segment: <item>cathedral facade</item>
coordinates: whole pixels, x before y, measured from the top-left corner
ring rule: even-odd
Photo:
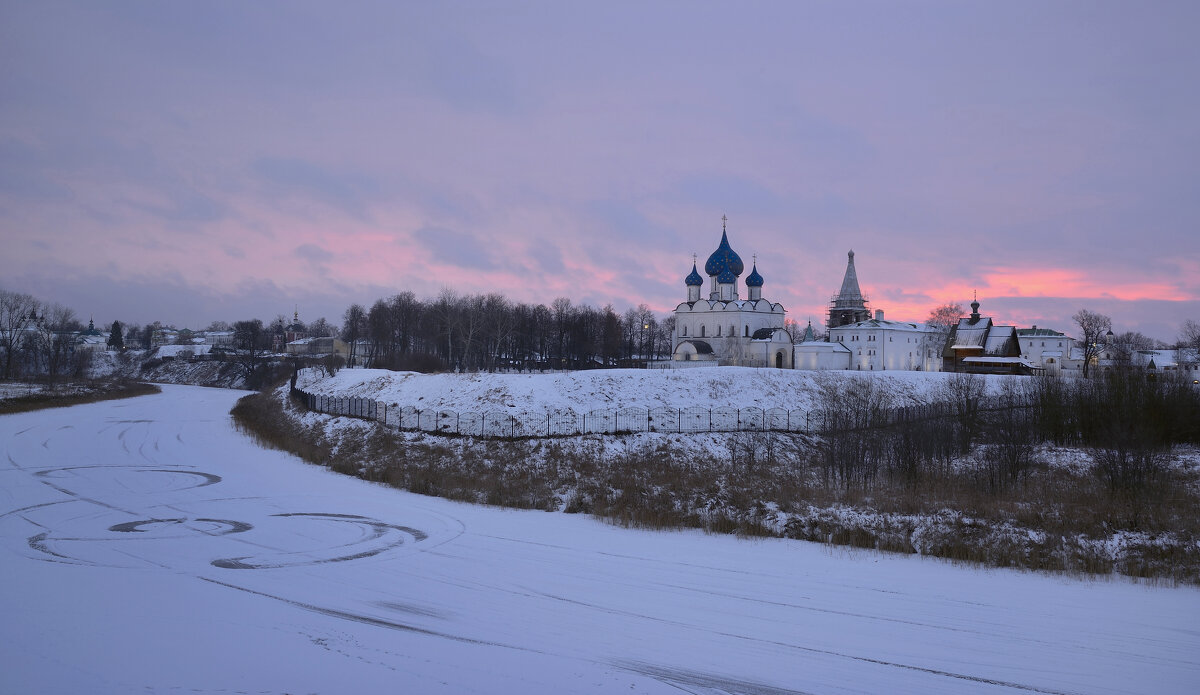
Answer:
[[[745,280],[746,298],[740,296],[738,284],[744,269],[744,262],[730,246],[723,218],[722,237],[716,250],[710,256],[703,267],[708,279],[708,298],[700,297],[706,283],[694,262],[692,270],[684,280],[688,298],[675,309],[675,324],[673,360],[678,362],[697,361],[718,361],[722,364],[747,366],[789,368],[793,366],[792,341],[784,329],[786,311],[782,305],[762,298],[764,280],[755,263]]]

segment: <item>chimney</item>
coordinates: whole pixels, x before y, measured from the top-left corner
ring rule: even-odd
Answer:
[[[879,321],[884,321],[884,311],[878,308],[875,312],[875,319]]]

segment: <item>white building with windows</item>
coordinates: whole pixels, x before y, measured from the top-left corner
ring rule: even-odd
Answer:
[[[716,361],[722,364],[749,366],[792,368],[792,340],[784,329],[786,311],[782,305],[762,298],[764,281],[755,264],[745,281],[747,297],[741,299],[737,282],[744,269],[744,263],[729,243],[723,217],[723,229],[720,244],[706,262],[705,271],[709,279],[708,298],[701,298],[704,282],[694,262],[692,272],[684,279],[688,298],[675,309],[675,325],[673,361]]]
[[[1059,374],[1064,368],[1064,363],[1070,360],[1075,339],[1052,329],[1040,328],[1035,325],[1030,328],[1017,328],[1016,333],[1022,358],[1034,365],[1042,368],[1049,374]]]
[[[884,371],[897,370],[920,371],[941,371],[941,335],[936,328],[922,324],[885,320],[882,311],[876,311],[876,318],[831,328],[829,332],[829,341],[843,346],[849,350],[849,369],[865,371]]]

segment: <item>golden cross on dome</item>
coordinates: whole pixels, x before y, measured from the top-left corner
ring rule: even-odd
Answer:
[[[727,231],[726,230],[727,216],[723,214],[722,218],[723,224],[723,232]]]

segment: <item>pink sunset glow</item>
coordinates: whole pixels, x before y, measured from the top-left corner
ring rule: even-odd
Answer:
[[[935,305],[981,298],[982,311],[1003,323],[1074,329],[1069,317],[1082,307],[1109,314],[1115,326],[1171,342],[1184,319],[1200,319],[1200,246],[1196,242],[1200,96],[1190,67],[1200,63],[1200,50],[1187,31],[1200,17],[1195,4],[1164,3],[1151,10],[1126,4],[768,3],[748,8],[722,4],[422,5],[364,2],[351,11],[323,4],[263,3],[220,5],[9,4],[0,10],[3,99],[0,103],[0,286],[69,305],[86,317],[190,326],[292,312],[339,321],[344,308],[401,292],[501,293],[515,301],[549,304],[556,297],[620,310],[643,303],[667,313],[681,301],[693,253],[702,264],[719,242],[722,215],[728,215],[730,243],[748,264],[756,253],[766,298],[783,303],[793,321],[821,323],[854,248],[862,288],[889,318],[921,321]]]

